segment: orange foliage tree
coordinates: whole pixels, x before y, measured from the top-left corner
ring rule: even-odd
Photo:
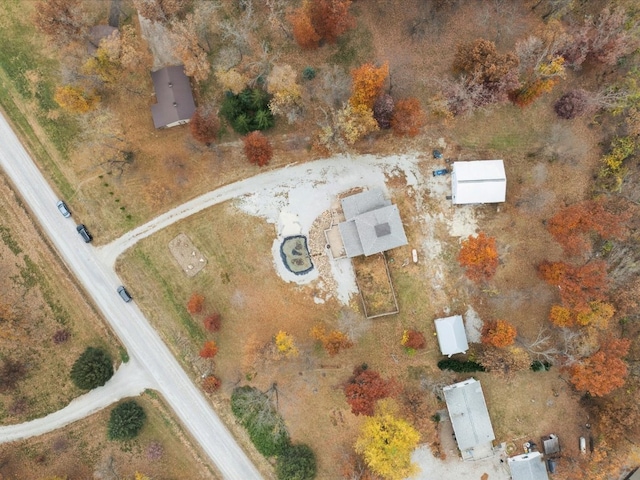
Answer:
[[[209,341],[205,342],[199,354],[201,358],[214,358],[218,351],[218,348],[215,342],[216,341]]]
[[[212,375],[209,375],[203,380],[202,385],[203,390],[207,393],[213,393],[217,390],[218,390],[221,384],[221,381],[216,377]]]
[[[607,285],[606,263],[602,261],[594,261],[581,266],[575,266],[562,262],[545,262],[538,265],[538,271],[541,277],[548,283],[558,287],[563,304],[570,309],[580,310],[586,308],[591,301],[603,300]]]
[[[403,335],[401,341],[401,345],[405,347],[409,352],[425,348],[426,344],[426,340],[424,336],[421,332],[414,330],[410,329],[408,330],[404,330]]]
[[[537,99],[545,93],[552,91],[554,86],[558,83],[559,79],[555,78],[539,78],[509,93],[509,96],[514,104],[520,107],[525,107],[530,105]]]
[[[243,138],[245,154],[249,162],[259,166],[263,166],[267,165],[273,156],[273,149],[268,139],[259,131],[255,131],[250,133]]]
[[[325,327],[322,325],[315,325],[310,332],[311,337],[319,341],[330,356],[334,356],[342,350],[352,347],[354,343],[349,339],[347,335],[340,331],[335,330],[327,332]]]
[[[515,327],[507,321],[501,320],[495,320],[493,321],[485,322],[482,329],[481,338],[482,343],[496,347],[504,347],[514,344],[517,332]]]
[[[498,264],[498,256],[495,238],[486,236],[485,232],[480,232],[476,237],[470,236],[462,242],[460,252],[458,256],[458,261],[461,266],[465,268],[465,274],[471,280],[477,283],[491,279],[495,274]]]
[[[612,203],[602,200],[587,200],[562,208],[547,222],[547,229],[560,244],[567,255],[577,255],[591,250],[591,243],[590,234],[595,233],[604,239],[621,238],[625,232],[623,226],[630,216],[630,212],[626,211],[614,212]]]
[[[370,416],[374,415],[376,401],[387,397],[395,392],[395,384],[391,381],[387,381],[383,379],[378,372],[368,369],[367,365],[364,364],[355,368],[353,374],[344,385],[343,389],[346,399],[350,406],[353,414]]]
[[[314,49],[318,47],[321,38],[312,23],[310,15],[310,7],[309,2],[304,2],[303,5],[287,17],[292,26],[294,39],[299,46],[304,49]]]
[[[80,86],[64,85],[66,86],[57,87],[53,97],[60,107],[72,113],[81,114],[86,113],[97,108],[100,101],[100,97],[93,93],[87,91]]]
[[[203,308],[204,300],[204,296],[197,293],[192,293],[188,301],[187,306],[187,310],[191,315],[196,314],[201,312]]]
[[[380,94],[389,73],[389,64],[385,62],[382,66],[377,67],[370,63],[364,64],[357,68],[352,70],[351,74],[353,82],[353,90],[349,101],[355,107],[363,105],[370,109],[372,109],[376,99]]]
[[[417,135],[426,122],[426,117],[417,98],[410,97],[408,98],[399,100],[396,104],[391,119],[391,127],[394,133],[399,136],[413,136]]]
[[[587,358],[573,365],[570,370],[570,380],[576,389],[581,391],[585,391],[594,396],[603,396],[624,385],[626,376],[628,372],[627,365],[621,357],[626,355],[630,346],[630,341],[627,339],[611,339],[602,345],[599,351]]]

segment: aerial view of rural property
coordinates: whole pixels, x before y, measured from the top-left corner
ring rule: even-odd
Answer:
[[[636,0],[0,0],[0,480],[640,480],[640,2]]]

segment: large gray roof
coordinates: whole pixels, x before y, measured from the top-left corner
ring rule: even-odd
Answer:
[[[162,128],[190,120],[196,109],[189,78],[185,75],[183,65],[166,67],[151,73],[156,97],[157,103],[151,106],[152,114],[155,128]]]
[[[442,388],[459,449],[463,451],[493,441],[495,437],[484,398],[480,382],[472,378],[465,381]]]
[[[548,476],[546,467],[544,463],[542,455],[538,452],[533,452],[509,458],[508,462],[513,480],[548,480]]]
[[[347,221],[339,224],[339,228],[347,257],[353,257],[361,255],[373,255],[408,243],[397,206],[391,204],[389,200],[385,199],[380,189],[374,189],[347,197],[341,201],[344,213]]]

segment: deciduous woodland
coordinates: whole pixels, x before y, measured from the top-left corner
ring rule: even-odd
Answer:
[[[0,0],[0,104],[75,216],[86,218],[98,246],[203,193],[258,174],[340,155],[344,163],[407,155],[416,171],[385,170],[385,190],[400,214],[410,244],[384,252],[400,313],[368,320],[356,295],[342,303],[330,283],[288,284],[277,274],[271,254],[277,228],[231,202],[218,205],[144,239],[119,259],[117,269],[135,300],[267,479],[402,479],[414,473],[430,479],[429,465],[412,462],[411,452],[422,445],[432,462],[450,462],[459,455],[439,411],[446,409],[442,388],[471,377],[481,380],[497,444],[506,443],[510,455],[522,452],[522,443],[555,433],[563,447],[555,479],[615,480],[640,465],[640,235],[640,11],[635,1],[505,0],[210,0],[47,0],[27,2]],[[53,359],[68,341],[75,357],[56,362],[53,375],[71,381],[67,397],[102,384],[111,376],[114,346],[81,332],[80,321],[57,315],[45,284],[39,297],[49,343],[30,350],[29,291],[40,273],[3,225],[0,248],[7,270],[4,287],[14,292],[0,306],[0,419],[7,424],[55,410],[60,402],[51,391],[37,397],[32,384],[44,348]],[[131,458],[117,466],[119,478],[143,478],[161,471],[162,444],[154,439],[152,403],[127,401],[102,420],[105,438],[131,446]],[[457,161],[503,159],[507,178],[506,203],[469,206],[451,205],[450,177],[431,175]],[[182,65],[196,105],[192,115],[173,128],[155,129],[151,108],[159,99],[150,73],[170,65]],[[25,461],[22,478],[75,478],[73,470],[47,470],[55,455],[74,455],[49,440],[2,447],[0,475],[14,475],[17,459]],[[433,319],[462,314],[470,334],[468,350],[449,359],[440,354]],[[167,249],[168,242],[184,232],[209,262],[199,274],[186,276]],[[310,254],[317,265],[327,252],[324,217],[310,220]],[[103,457],[87,454],[85,471],[109,471]],[[578,438],[587,437],[591,448],[582,456]]]

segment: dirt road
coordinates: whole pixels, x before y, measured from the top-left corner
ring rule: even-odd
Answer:
[[[124,303],[115,291],[121,283],[113,269],[113,264],[104,262],[96,253],[96,249],[82,240],[76,231],[76,218],[64,219],[56,208],[57,197],[13,132],[4,117],[0,115],[0,165],[11,180],[70,270],[78,279],[125,346],[131,359],[138,362],[185,427],[215,464],[223,477],[230,479],[257,479],[261,476],[201,393],[183,370],[134,302]]]

